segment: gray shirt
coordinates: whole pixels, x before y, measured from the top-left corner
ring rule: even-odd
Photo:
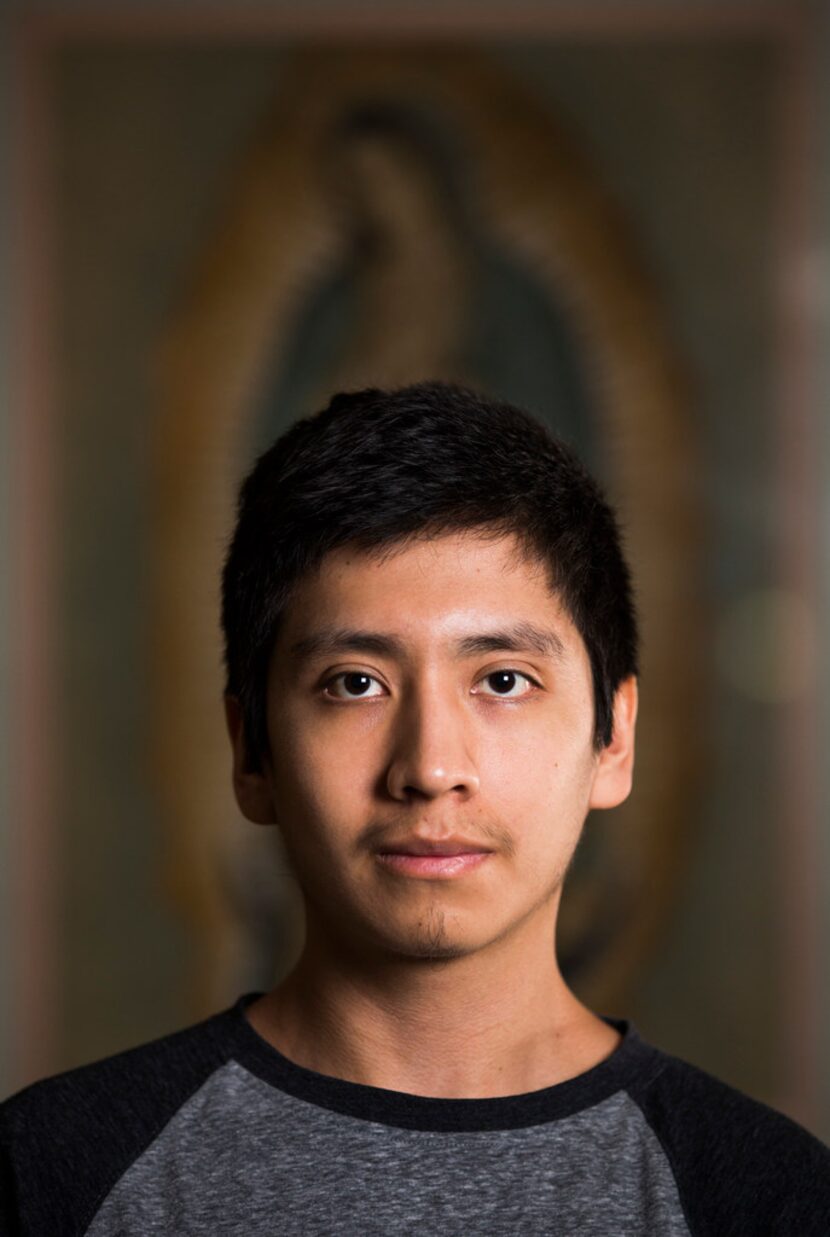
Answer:
[[[830,1153],[800,1126],[644,1042],[630,1025],[616,1021],[623,1042],[609,1058],[575,1079],[525,1095],[473,1100],[432,1099],[346,1082],[295,1066],[258,1036],[243,1015],[251,993],[225,1012],[176,1035],[33,1086],[0,1107],[0,1138],[6,1183],[0,1233],[77,1237],[153,1237],[157,1235],[434,1234],[686,1235],[691,1234],[830,1234]]]

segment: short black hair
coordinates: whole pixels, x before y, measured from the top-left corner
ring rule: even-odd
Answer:
[[[388,391],[374,388],[336,395],[323,411],[296,422],[260,457],[240,488],[237,521],[221,577],[227,694],[240,701],[248,760],[256,768],[268,754],[266,699],[268,665],[282,615],[294,585],[331,550],[349,544],[362,551],[396,547],[413,538],[469,531],[516,535],[525,552],[545,565],[549,586],[560,599],[586,646],[592,670],[595,709],[594,744],[598,751],[612,740],[614,696],[623,679],[637,673],[637,625],[629,572],[615,515],[594,479],[571,450],[530,414],[515,406],[458,385],[431,380]]]

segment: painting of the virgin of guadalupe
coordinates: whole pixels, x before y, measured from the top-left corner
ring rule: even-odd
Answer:
[[[332,392],[443,377],[500,393],[533,408],[598,467],[625,509],[629,543],[641,578],[648,653],[645,753],[635,805],[612,824],[591,824],[568,884],[561,945],[569,977],[605,1006],[619,999],[659,933],[683,861],[702,754],[698,657],[701,519],[692,486],[696,446],[683,363],[632,234],[572,137],[515,75],[482,54],[408,50],[349,54],[309,51],[295,55],[237,179],[222,226],[203,251],[187,304],[165,340],[163,417],[159,433],[161,538],[157,579],[160,680],[174,702],[157,734],[170,824],[169,878],[205,941],[206,987],[267,984],[295,939],[276,838],[243,837],[231,804],[213,673],[219,657],[211,598],[220,566],[219,548],[231,522],[234,475],[293,420],[321,408]],[[216,870],[203,872],[204,853],[221,856],[228,899],[220,900]],[[683,714],[684,744],[669,742],[673,720]]]

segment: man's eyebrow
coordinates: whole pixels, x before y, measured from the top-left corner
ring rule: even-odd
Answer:
[[[403,658],[406,653],[405,644],[396,637],[383,633],[347,628],[324,628],[309,634],[295,642],[289,650],[289,657],[297,664],[313,658],[347,652],[361,652],[382,656]],[[565,646],[560,636],[553,630],[539,627],[527,621],[522,621],[508,627],[464,636],[454,641],[452,647],[456,656],[461,657],[499,651],[532,652],[559,659],[565,654]]]

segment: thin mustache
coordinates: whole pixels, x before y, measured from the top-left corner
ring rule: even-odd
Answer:
[[[475,830],[447,828],[441,829],[437,822],[431,825],[422,822],[420,826],[405,825],[397,822],[379,822],[368,825],[359,838],[358,845],[360,849],[394,852],[404,850],[413,842],[438,849],[449,841],[456,843],[464,850],[471,849],[497,850],[508,856],[515,854],[515,841],[509,832],[498,825],[481,823]]]
[[[452,856],[468,853],[491,853],[490,848],[486,848],[480,843],[457,837],[439,841],[419,836],[410,835],[404,839],[385,842],[382,846],[380,853],[401,854],[426,857],[435,856]]]

